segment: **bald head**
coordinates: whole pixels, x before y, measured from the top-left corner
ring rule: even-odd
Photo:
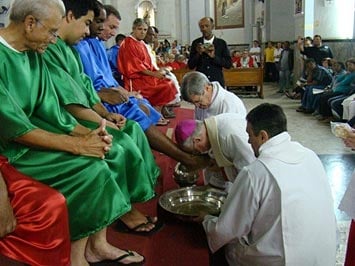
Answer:
[[[57,10],[61,17],[65,17],[65,8],[63,2],[60,0],[15,0],[11,6],[10,17],[9,17],[12,22],[23,22],[27,16],[31,15],[36,18],[40,20],[45,20],[49,18],[52,14],[51,10]]]
[[[210,17],[203,17],[205,18],[201,18],[199,22],[199,27],[202,34],[204,38],[208,40],[212,38],[213,36],[212,31],[214,28],[214,22],[212,18]]]

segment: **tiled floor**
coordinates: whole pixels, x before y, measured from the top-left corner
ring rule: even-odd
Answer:
[[[337,266],[343,265],[347,237],[350,219],[346,214],[338,209],[339,203],[350,180],[353,171],[355,167],[355,152],[345,147],[341,139],[335,137],[331,132],[329,124],[323,124],[310,115],[295,112],[295,109],[300,105],[300,101],[291,100],[281,94],[277,93],[278,89],[275,84],[267,83],[264,87],[265,99],[242,97],[242,98],[248,110],[261,103],[268,102],[282,106],[286,114],[288,121],[288,130],[293,140],[299,141],[300,143],[316,152],[322,161],[328,176],[334,199],[334,209],[338,223],[339,235],[339,242],[337,262]]]

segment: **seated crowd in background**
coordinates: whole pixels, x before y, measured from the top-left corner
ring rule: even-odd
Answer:
[[[49,5],[42,1],[45,7],[49,6],[53,21],[39,15],[35,18],[27,15],[16,23],[17,34],[25,39],[23,26],[30,19],[37,21],[36,27],[47,30],[39,19],[52,24],[61,24],[61,28],[51,38],[61,37],[56,44],[49,38],[48,43],[52,42],[44,56],[30,53],[28,59],[48,65],[48,69],[35,64],[35,70],[27,69],[26,65],[16,64],[16,72],[24,74],[25,81],[29,81],[39,73],[51,85],[47,91],[39,80],[32,81],[39,85],[30,100],[25,97],[16,100],[13,94],[20,81],[10,81],[5,85],[1,79],[0,87],[6,104],[0,117],[19,131],[28,131],[19,137],[11,127],[3,130],[2,142],[11,144],[14,138],[19,147],[4,146],[8,156],[12,156],[21,149],[22,156],[10,158],[18,169],[61,192],[65,197],[45,185],[33,182],[32,186],[55,200],[53,206],[57,213],[53,217],[63,222],[50,230],[59,230],[47,242],[56,241],[56,247],[61,248],[62,254],[50,254],[47,258],[38,256],[33,264],[54,258],[62,261],[63,266],[69,263],[69,241],[71,237],[72,264],[96,263],[100,260],[115,260],[124,264],[144,262],[144,257],[135,252],[122,250],[111,246],[106,240],[106,227],[119,218],[130,231],[152,231],[157,224],[157,217],[148,217],[136,210],[130,203],[146,201],[154,196],[154,186],[160,171],[155,162],[146,138],[151,146],[184,163],[206,165],[208,161],[200,156],[187,154],[157,132],[154,121],[145,126],[134,115],[128,120],[119,114],[125,105],[142,105],[153,112],[146,98],[160,111],[166,106],[180,101],[179,85],[168,69],[175,70],[186,67],[190,52],[190,46],[181,47],[176,40],[170,44],[168,40],[158,44],[156,37],[149,40],[147,36],[156,36],[158,29],[147,25],[142,18],[133,21],[132,36],[117,35],[115,44],[106,54],[101,41],[106,41],[114,35],[104,35],[105,23],[110,23],[110,15],[117,13],[93,0],[87,1],[87,14],[76,15],[77,7],[68,0],[63,0],[67,13],[57,0],[51,0]],[[319,66],[309,57],[306,62],[309,79],[302,103],[324,117],[332,110],[331,98],[342,99],[343,115],[351,118],[355,113],[355,58],[350,58],[346,63],[348,73],[340,73],[342,69],[335,69],[337,64],[328,59],[323,61],[327,68]],[[15,230],[16,221],[13,216],[25,212],[20,208],[16,208],[18,197],[13,192],[12,181],[8,173],[16,175],[27,186],[29,177],[20,174],[10,166],[5,158],[0,157],[0,193],[6,194],[4,179],[7,183],[11,202],[0,201],[6,207],[11,225],[10,229],[0,231],[0,236],[17,232],[22,227],[30,232],[33,228],[24,226],[26,219],[18,219],[22,224]],[[290,53],[285,42],[282,49],[280,43],[274,49],[270,41],[268,54],[265,58],[269,77],[274,81],[278,80],[279,72],[286,71],[285,83],[289,84],[292,70],[289,59]],[[211,111],[216,104],[215,97],[229,94],[217,82],[209,83],[205,75],[199,84],[191,79],[192,85],[197,84],[200,90],[185,95],[205,115],[204,102]],[[245,49],[239,57],[237,52],[233,53],[233,67],[238,68],[257,68],[261,63],[259,52]],[[6,249],[12,242],[5,238],[0,243],[8,256],[23,261],[21,250]],[[14,114],[18,105],[32,107],[31,114],[25,114],[26,110],[21,110],[21,124],[15,117],[9,118],[4,109]],[[61,132],[69,144],[79,140],[78,151],[61,147],[59,133],[48,132]],[[3,35],[3,53],[9,54],[8,58],[16,57],[7,42],[8,28]],[[78,221],[73,218],[78,213],[89,213],[99,209],[105,218],[78,215],[86,218]],[[62,169],[54,179],[46,175],[55,162],[61,162]],[[234,97],[233,107],[239,104],[240,119],[244,124],[245,108],[239,98]],[[22,243],[25,248],[42,249],[33,245],[34,241],[30,237]],[[82,26],[82,35],[72,31],[70,23]],[[93,194],[88,190],[98,178],[102,178]],[[49,111],[49,103],[56,107],[44,118],[41,109]],[[122,89],[119,84],[136,94],[118,94]],[[43,226],[43,232],[49,230],[40,218],[33,223]],[[95,70],[111,70],[113,75],[101,75]],[[149,116],[137,107],[135,113],[140,112],[145,122]],[[73,197],[72,184],[77,184],[80,188]],[[152,89],[159,89],[160,84],[165,91],[159,90],[158,96],[152,94]],[[314,88],[325,90],[316,97],[313,93]],[[12,70],[3,68],[4,76],[11,76]],[[81,139],[97,144],[94,150]],[[120,101],[113,103],[112,95],[120,95]],[[39,130],[41,139],[29,135]],[[245,139],[243,143],[251,150],[244,130]],[[338,76],[329,79],[330,69]],[[202,73],[192,72],[185,80]],[[69,219],[66,215],[65,199],[68,205]],[[27,82],[24,91],[29,91],[31,83]],[[138,225],[132,222],[136,217],[140,218]],[[135,167],[125,161],[128,156]],[[20,42],[15,42],[15,48],[22,47]],[[33,201],[32,193],[28,193],[28,200]],[[88,201],[90,206],[84,204],[85,209],[78,207]],[[67,19],[75,12],[74,20]],[[71,95],[74,88],[78,95]],[[84,19],[93,22],[86,25]],[[103,56],[95,58],[95,52]],[[98,247],[98,242],[103,243],[103,247]],[[79,42],[81,35],[87,36]],[[41,169],[37,168],[39,164],[44,164]],[[119,15],[113,15],[117,22]],[[56,8],[52,7],[52,2],[56,3]],[[147,68],[139,68],[140,63]],[[185,91],[189,87],[186,80]],[[15,237],[13,241],[23,241]],[[146,31],[144,39],[141,33]],[[12,214],[11,205],[15,206]],[[66,84],[59,88],[58,84]],[[329,90],[324,89],[330,84]],[[199,97],[198,101],[191,98]],[[58,233],[63,233],[62,239]],[[91,252],[91,256],[84,256]]]

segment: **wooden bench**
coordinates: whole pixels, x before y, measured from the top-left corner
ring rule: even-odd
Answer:
[[[263,91],[263,68],[242,68],[238,69],[227,69],[223,70],[225,82],[225,86],[230,90],[234,90],[238,94],[250,94],[254,93],[261,98],[264,98]],[[252,86],[257,88],[251,91],[243,90],[239,90],[238,88],[247,86]]]
[[[264,98],[263,91],[263,68],[239,68],[237,69],[225,69],[223,70],[225,82],[225,85],[228,90],[233,90],[237,94],[255,94],[261,98]],[[184,75],[191,70],[186,68],[184,69],[180,69],[172,71],[176,76],[180,84]],[[256,87],[256,89],[249,91],[245,91],[237,89],[241,87],[245,87],[248,86]]]

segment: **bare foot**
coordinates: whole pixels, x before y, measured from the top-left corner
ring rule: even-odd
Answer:
[[[104,243],[100,242],[101,243],[94,242],[89,240],[85,252],[85,256],[86,260],[90,263],[101,262],[107,260],[118,260],[119,263],[126,264],[135,263],[139,263],[144,261],[144,257],[136,252],[134,251],[130,251],[122,250],[109,244],[108,242]]]
[[[120,219],[128,228],[132,229],[136,228],[135,231],[140,232],[142,231],[147,232],[151,231],[155,226],[155,224],[153,224],[157,222],[157,217],[151,217],[150,220],[146,219],[148,218],[136,209],[132,207],[131,211],[120,217]]]
[[[211,164],[211,158],[207,155],[191,155],[191,159],[188,161],[182,163],[190,170],[196,170],[205,168]]]

